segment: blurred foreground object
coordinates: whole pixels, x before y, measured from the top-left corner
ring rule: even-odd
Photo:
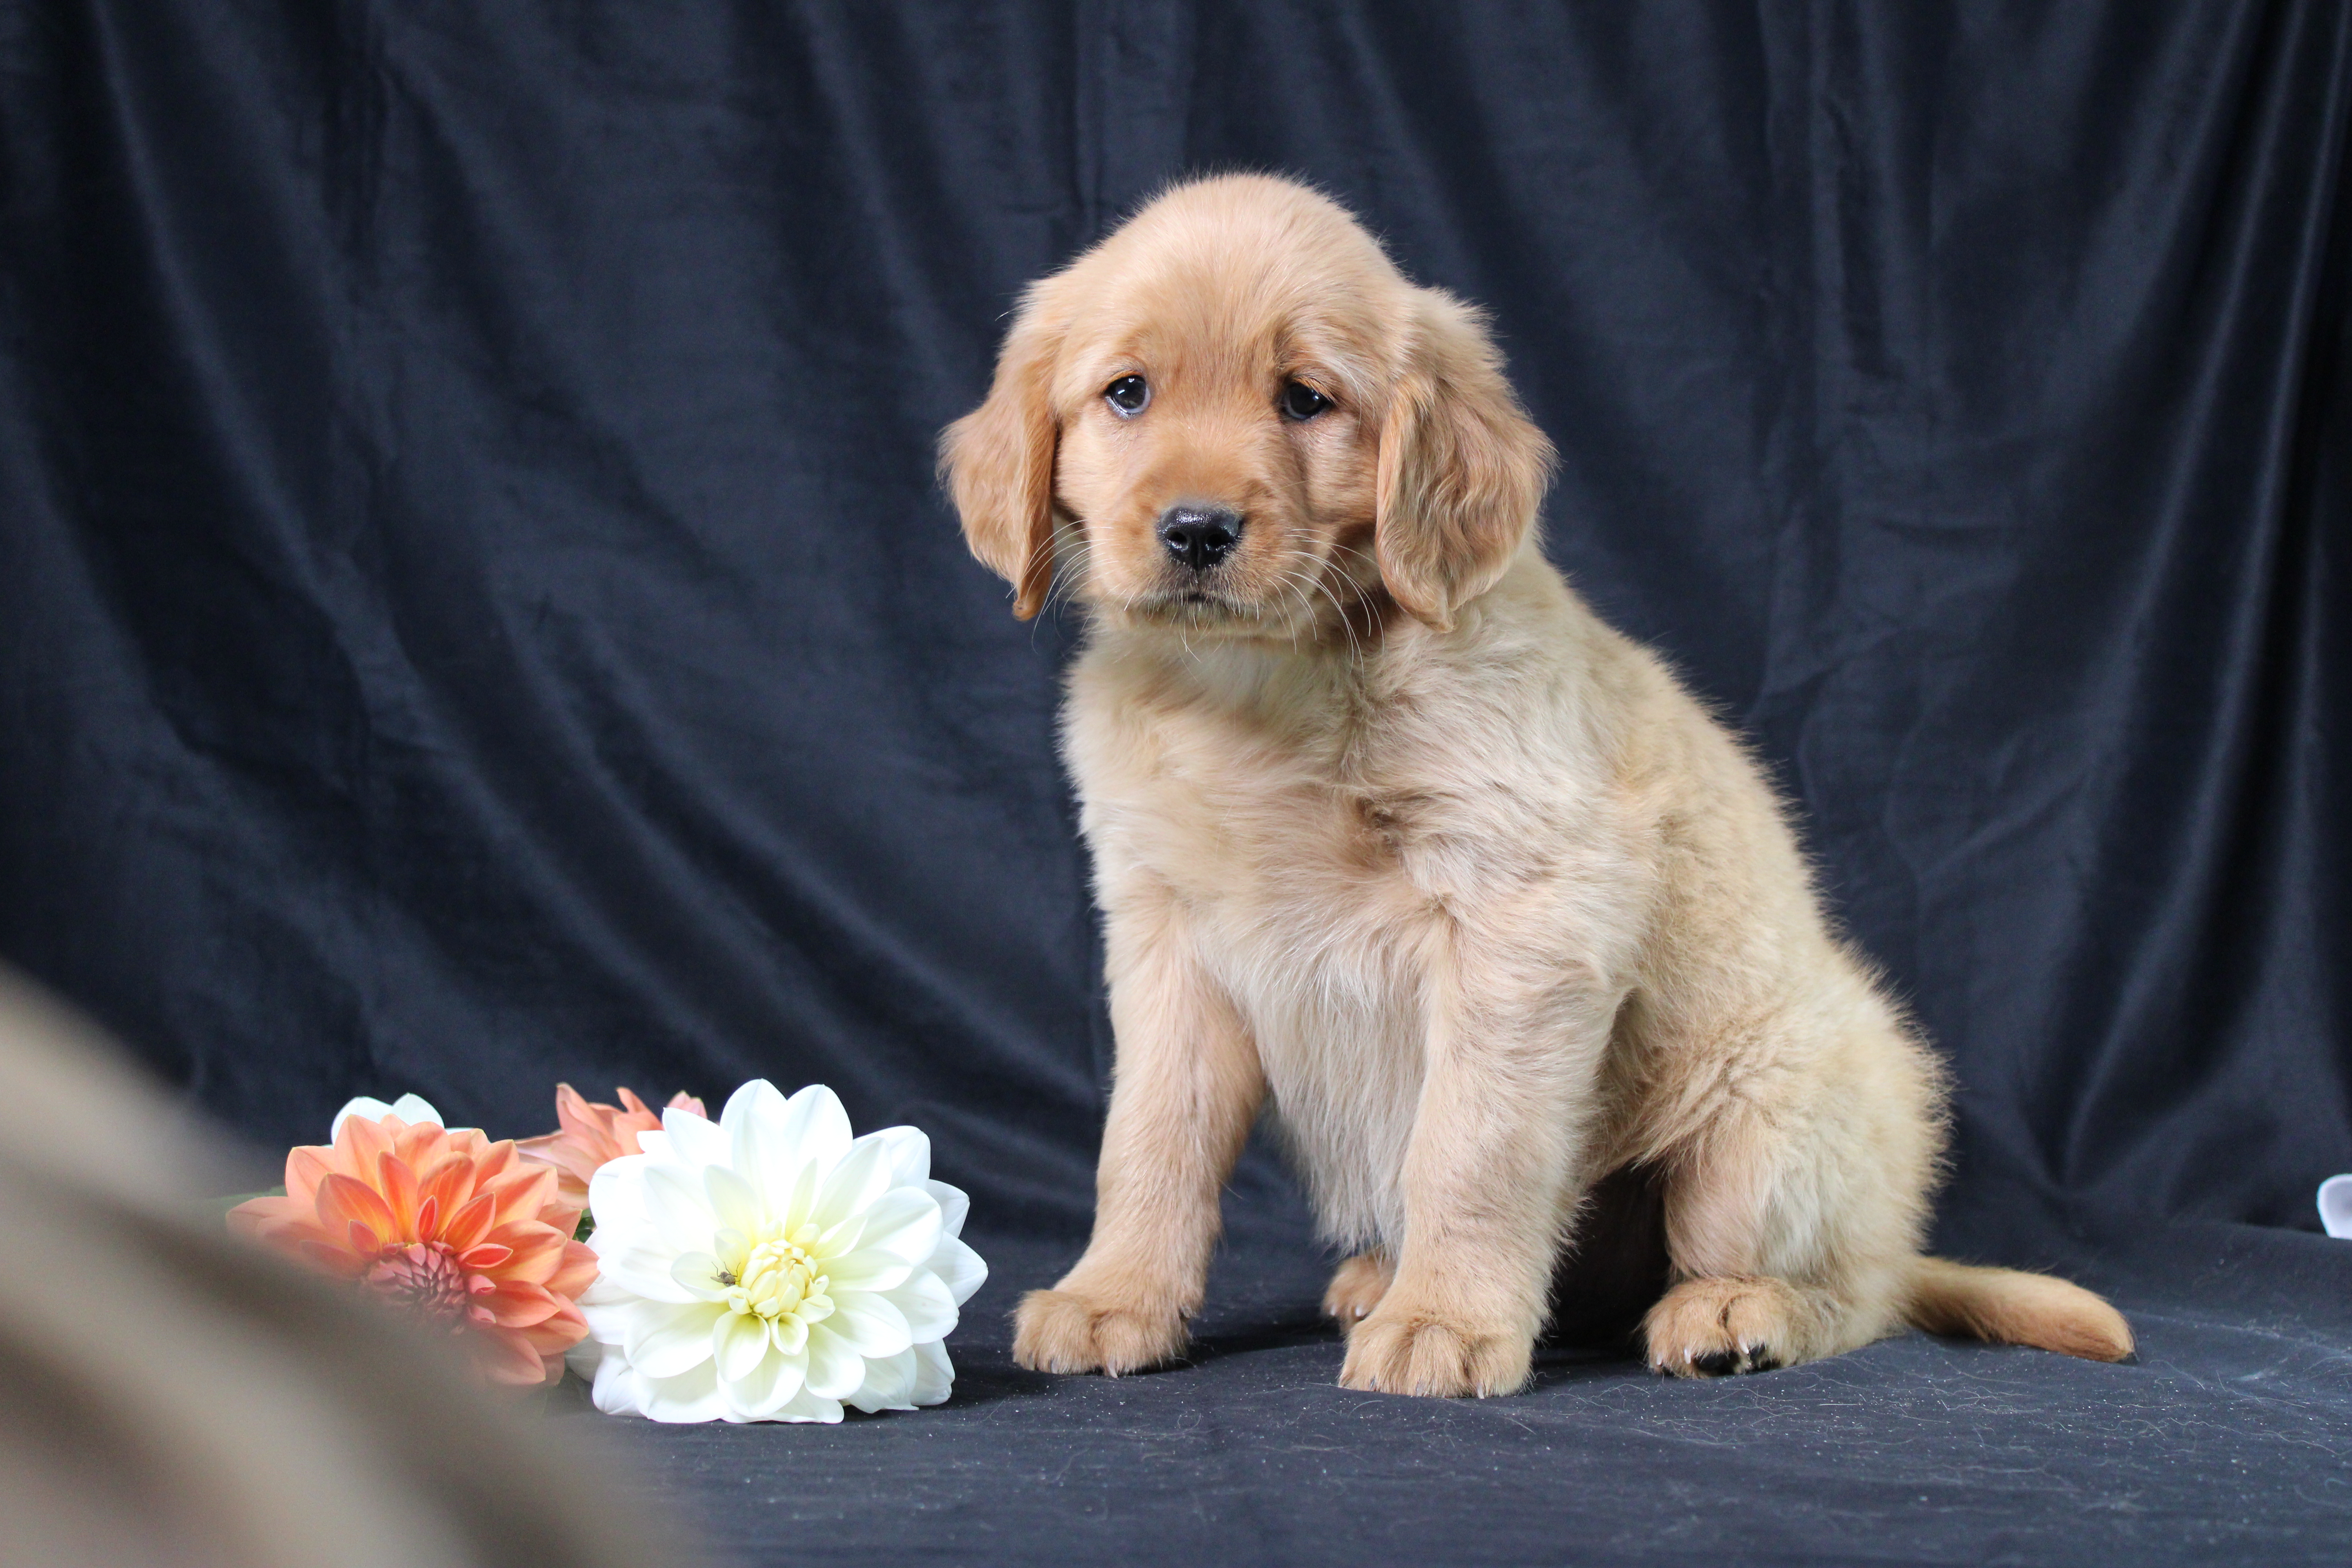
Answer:
[[[192,1199],[235,1185],[243,1172],[85,1026],[0,967],[0,1563],[53,1565],[218,1564],[223,1568],[423,1568],[426,1565],[620,1565],[680,1562],[618,1498],[596,1457],[565,1453],[544,1426],[465,1384],[461,1367],[329,1285],[220,1232],[217,1221],[191,1212]]]

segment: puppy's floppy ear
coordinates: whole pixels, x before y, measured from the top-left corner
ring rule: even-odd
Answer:
[[[1495,584],[1516,554],[1531,523],[1554,465],[1554,448],[1525,414],[1507,383],[1479,312],[1440,290],[1418,289],[1403,371],[1394,384],[1380,435],[1375,493],[1376,550],[1382,577],[1392,597],[1412,616],[1438,630],[1451,630],[1456,608]]]
[[[1038,614],[1052,583],[1053,486],[1058,432],[1047,393],[1060,333],[1045,323],[1035,290],[1025,300],[1000,355],[989,395],[980,407],[950,426],[940,438],[940,470],[961,515],[969,547],[981,562],[1014,584],[1014,615],[1024,621]]]

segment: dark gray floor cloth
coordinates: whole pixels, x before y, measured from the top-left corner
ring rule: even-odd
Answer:
[[[1021,1289],[1049,1282],[1076,1249],[977,1237],[994,1270],[953,1341],[957,1391],[945,1407],[814,1426],[667,1427],[572,1409],[640,1471],[646,1489],[749,1563],[2343,1563],[2352,1549],[2352,1246],[2299,1234],[2221,1225],[2077,1227],[2074,1272],[2124,1306],[2142,1340],[2137,1363],[2105,1367],[2037,1352],[1903,1336],[1830,1362],[1710,1384],[1659,1378],[1631,1359],[1563,1349],[1546,1352],[1531,1388],[1507,1399],[1436,1402],[1355,1393],[1337,1386],[1342,1345],[1314,1311],[1328,1263],[1301,1237],[1267,1227],[1234,1239],[1221,1258],[1190,1363],[1118,1380],[1033,1374],[1012,1364],[1006,1316]]]

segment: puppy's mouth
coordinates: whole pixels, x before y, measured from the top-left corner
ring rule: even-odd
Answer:
[[[1194,625],[1258,619],[1255,609],[1213,590],[1197,585],[1152,594],[1131,603],[1131,611],[1149,619],[1174,624]]]

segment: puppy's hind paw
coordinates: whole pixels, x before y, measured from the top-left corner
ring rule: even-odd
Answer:
[[[1708,1378],[1771,1371],[1804,1357],[1793,1352],[1801,1340],[1802,1306],[1794,1289],[1777,1279],[1751,1278],[1713,1278],[1685,1281],[1653,1308],[1643,1327],[1653,1370],[1682,1377]]]
[[[1330,1282],[1322,1303],[1323,1313],[1338,1321],[1343,1329],[1352,1332],[1358,1322],[1370,1315],[1385,1296],[1394,1275],[1384,1253],[1375,1249],[1351,1258],[1339,1267]]]
[[[1181,1356],[1188,1336],[1182,1315],[1172,1308],[1155,1310],[1106,1300],[1075,1291],[1056,1289],[1034,1290],[1024,1296],[1015,1314],[1016,1332],[1013,1352],[1016,1363],[1031,1370],[1066,1373],[1098,1372],[1114,1376],[1155,1366]]]

